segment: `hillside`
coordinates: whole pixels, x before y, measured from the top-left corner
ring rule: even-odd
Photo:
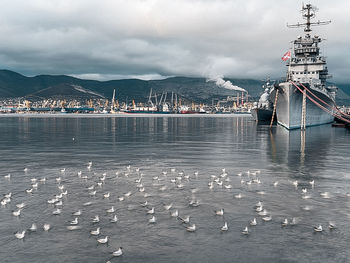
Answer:
[[[147,81],[136,79],[129,79],[105,81],[87,80],[64,75],[40,75],[32,77],[27,77],[15,72],[7,70],[0,70],[0,98],[26,97],[34,100],[38,99],[58,97],[84,99],[91,98],[111,98],[115,88],[116,92],[116,97],[121,101],[135,99],[135,101],[147,101],[151,89],[158,94],[168,92],[169,99],[171,92],[177,93],[181,97],[190,101],[211,103],[212,99],[222,99],[236,94],[236,91],[229,90],[218,86],[212,81],[208,81],[204,78],[174,77],[161,80],[153,80]],[[250,96],[256,99],[262,91],[261,87],[262,81],[247,79],[224,79],[231,81],[233,85],[236,85],[245,89],[249,92]],[[345,84],[341,84],[338,94],[339,104],[350,104],[350,85]]]

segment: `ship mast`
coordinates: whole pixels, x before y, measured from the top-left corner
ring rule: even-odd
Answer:
[[[323,21],[311,22],[311,19],[315,17],[315,12],[316,14],[317,9],[316,7],[311,5],[312,4],[306,4],[306,6],[303,5],[302,8],[301,12],[304,19],[306,19],[306,21],[305,23],[301,23],[293,24],[291,25],[287,24],[287,27],[292,28],[296,28],[305,27],[303,31],[307,34],[312,31],[311,28],[311,26],[315,26],[326,25],[332,22],[330,21]]]

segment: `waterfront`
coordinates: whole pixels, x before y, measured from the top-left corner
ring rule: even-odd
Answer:
[[[348,186],[350,163],[349,130],[333,128],[329,125],[307,128],[303,145],[299,131],[288,131],[281,127],[274,127],[270,133],[268,126],[257,126],[249,116],[136,116],[62,115],[52,116],[16,115],[0,117],[0,195],[12,192],[12,201],[0,210],[0,252],[3,262],[27,262],[29,257],[34,262],[105,262],[110,259],[114,262],[332,262],[346,262],[350,255],[347,248],[350,240],[350,190]],[[56,180],[60,176],[69,194],[64,199],[61,216],[52,216],[53,206],[46,201],[59,192]],[[172,203],[181,216],[190,215],[198,230],[190,234],[178,220],[170,216],[162,205]],[[96,238],[89,235],[90,230],[97,228],[90,221],[96,214],[100,215],[101,233],[111,236],[109,245],[97,245]],[[35,221],[41,229],[44,223],[51,223],[52,229],[48,232],[39,229],[36,233],[28,234],[23,241],[16,239],[13,233],[29,227]],[[225,167],[232,190],[215,184],[212,190],[208,186],[212,175],[220,176]],[[82,208],[81,229],[76,231],[68,231],[66,227],[73,218],[72,212]],[[253,206],[261,200],[273,219],[269,222],[263,222]],[[30,195],[24,191],[31,185],[31,178],[44,178],[48,180]],[[150,204],[149,208],[154,207],[157,224],[148,224],[147,208],[140,206],[146,198]],[[96,184],[105,172],[107,180],[92,198],[86,188]],[[140,168],[146,193],[151,195],[147,198],[136,189],[135,179],[140,178],[136,168]],[[191,178],[183,180],[183,190],[170,181],[182,171]],[[114,204],[119,221],[115,224],[110,223],[106,210]],[[254,173],[259,170],[261,183],[246,184],[250,179],[246,172]],[[19,218],[13,216],[12,212],[21,201],[27,204]],[[297,225],[281,227],[284,218],[297,218]],[[120,246],[124,248],[124,256],[111,259],[111,253]],[[199,207],[190,207],[189,203],[193,196],[201,202]],[[323,233],[315,233],[312,228],[320,224],[324,227]],[[214,216],[214,211],[223,208],[225,212],[224,217]],[[241,231],[247,224],[251,232],[248,236],[242,235]],[[122,202],[117,199],[129,191],[133,194]],[[258,223],[256,227],[249,227],[249,221],[256,216]],[[219,231],[226,220],[230,229],[226,232]],[[309,199],[303,199],[302,188],[308,189]],[[328,222],[335,222],[336,230],[328,230]],[[83,179],[77,176],[79,170],[89,178]],[[104,199],[101,194],[111,192],[110,199]],[[86,169],[89,161],[93,162],[91,170]],[[299,183],[297,190],[293,184],[296,179]],[[11,172],[11,180],[3,178]],[[315,179],[314,188],[308,183]],[[92,206],[83,206],[87,202],[92,202]],[[234,198],[240,192],[243,198]],[[327,192],[329,198],[320,195]],[[162,175],[162,171],[167,171],[167,176]]]

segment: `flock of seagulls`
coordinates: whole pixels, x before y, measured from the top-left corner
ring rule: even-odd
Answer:
[[[75,211],[71,211],[71,219],[62,223],[69,231],[78,230],[85,230],[91,236],[96,238],[96,244],[104,245],[109,243],[114,237],[105,232],[100,223],[101,217],[107,217],[112,225],[119,222],[118,213],[122,213],[116,207],[126,200],[132,200],[136,195],[138,199],[142,199],[138,206],[145,216],[145,224],[154,225],[158,224],[158,214],[168,214],[168,218],[182,226],[185,232],[197,232],[204,226],[199,223],[200,218],[196,217],[196,213],[187,214],[178,207],[176,198],[171,202],[164,200],[152,201],[151,195],[148,189],[155,189],[159,192],[188,190],[190,195],[183,195],[188,203],[188,208],[194,211],[197,207],[207,205],[197,198],[197,193],[204,192],[208,195],[212,195],[215,191],[223,191],[232,195],[233,200],[245,198],[247,192],[232,193],[233,185],[250,186],[263,184],[263,179],[260,170],[243,172],[229,176],[225,169],[216,175],[209,175],[207,189],[195,187],[191,183],[199,179],[205,179],[204,175],[200,176],[198,171],[191,174],[173,168],[165,170],[151,178],[142,173],[139,168],[133,168],[129,165],[125,169],[109,174],[105,172],[101,174],[93,173],[93,165],[90,161],[86,167],[87,172],[80,171],[74,175],[65,176],[68,171],[64,168],[59,171],[56,178],[31,178],[29,186],[22,191],[31,196],[35,192],[40,190],[41,185],[50,184],[57,186],[57,191],[46,201],[48,206],[52,209],[52,216],[60,216],[65,209],[65,204],[70,197],[69,187],[65,184],[72,178],[76,178],[84,189],[86,196],[82,202],[81,207],[77,207]],[[247,224],[241,226],[241,234],[247,236],[251,234],[251,229],[260,224],[258,218],[263,222],[279,221],[282,228],[297,225],[301,218],[294,218],[275,219],[269,211],[269,207],[261,200],[256,203],[251,205],[252,217],[247,220]],[[302,199],[311,199],[310,189],[315,190],[315,180],[306,183],[295,180],[290,183],[296,192],[301,194]],[[133,190],[122,194],[120,191],[113,192],[104,190],[105,184],[117,184],[123,178],[127,178],[132,185]],[[223,225],[217,230],[222,233],[230,231],[230,223],[225,218],[225,207],[216,207],[212,213],[213,220],[223,218]],[[105,214],[97,214],[90,218],[84,217],[84,213],[97,198],[102,206],[106,202],[104,208]],[[14,237],[21,240],[26,239],[26,233],[38,231],[37,222],[32,222],[28,229],[22,229],[14,233]],[[16,193],[9,192],[3,195],[1,202],[2,208],[7,207],[16,201]],[[27,208],[26,202],[17,202],[12,213],[13,217],[20,218]],[[120,246],[110,253],[112,257],[119,257],[123,255],[124,248]],[[320,232],[325,231],[321,223],[313,226],[313,232]],[[46,233],[52,229],[50,222],[46,222],[41,227]],[[325,198],[331,198],[330,192],[321,192],[320,197]],[[84,228],[80,222],[88,220],[90,225],[89,229]],[[335,223],[329,222],[327,227],[331,230],[336,228]],[[260,199],[267,193],[263,191],[256,191]],[[275,181],[271,185],[276,188],[281,185],[279,181]],[[11,174],[3,176],[5,180],[11,180]],[[108,205],[113,197],[116,205]],[[28,174],[28,167],[23,171]]]

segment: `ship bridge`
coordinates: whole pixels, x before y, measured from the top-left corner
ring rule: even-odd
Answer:
[[[330,21],[320,22],[322,21],[311,22],[311,20],[315,15],[315,9],[312,5],[308,4],[302,7],[303,18],[306,19],[306,23],[299,23],[292,25],[287,25],[288,27],[293,28],[306,27],[304,28],[305,36],[298,36],[297,39],[292,42],[293,44],[292,57],[289,63],[287,64],[288,68],[288,79],[298,82],[308,83],[320,88],[325,88],[327,78],[329,78],[326,62],[326,58],[320,55],[320,49],[319,44],[322,40],[318,35],[311,36],[311,26],[330,24]]]

